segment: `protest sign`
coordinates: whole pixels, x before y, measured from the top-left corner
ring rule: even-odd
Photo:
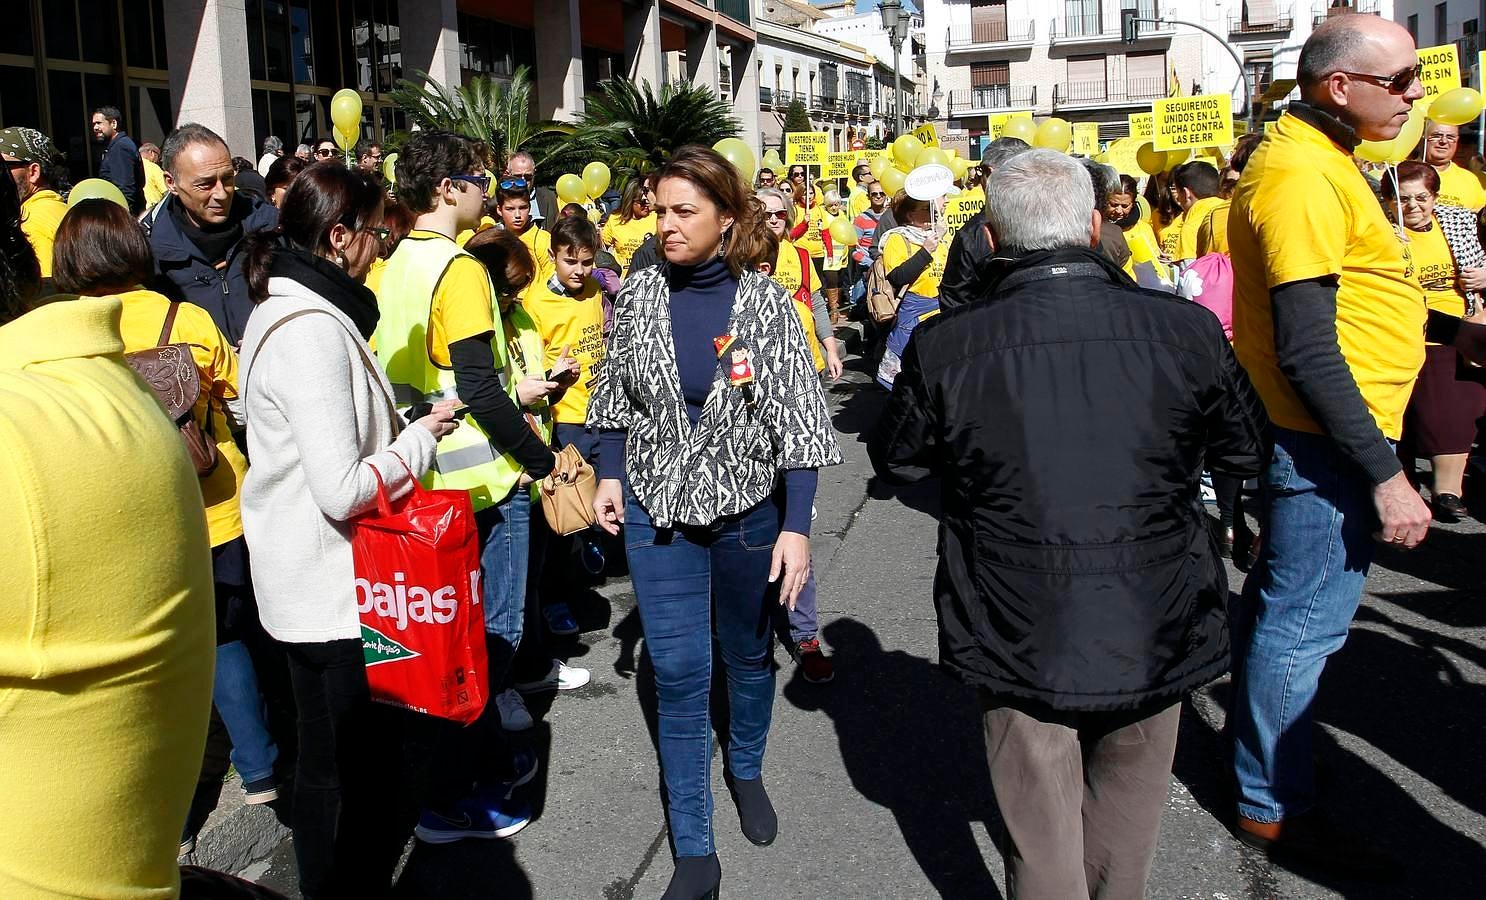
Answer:
[[[1192,150],[1209,146],[1222,146],[1233,142],[1232,100],[1228,94],[1210,94],[1190,97],[1168,98],[1155,101],[1153,111],[1154,121],[1153,148],[1159,151],[1172,150]]]
[[[1147,140],[1153,138],[1154,120],[1154,114],[1150,112],[1134,113],[1128,116],[1129,136],[1139,141]]]
[[[1420,80],[1426,93],[1415,105],[1427,111],[1429,106],[1437,96],[1461,86],[1460,70],[1456,47],[1453,43],[1431,47],[1418,49],[1417,57],[1421,67]]]
[[[828,154],[822,170],[822,178],[829,180],[849,177],[854,164],[861,156],[861,151],[849,151],[845,152],[833,152]]]
[[[1074,123],[1073,128],[1073,153],[1091,157],[1099,153],[1099,123]]]
[[[1029,110],[1012,112],[992,114],[989,119],[990,132],[993,140],[1001,137],[1007,121],[1013,118],[1023,118],[1033,120],[1033,113]]]
[[[958,196],[947,198],[945,202],[944,219],[946,230],[943,240],[952,240],[954,236],[971,218],[982,210],[984,205],[984,195],[977,192],[963,192]]]
[[[827,161],[829,150],[829,135],[824,133],[790,133],[785,135],[786,145],[786,165],[823,166]]]

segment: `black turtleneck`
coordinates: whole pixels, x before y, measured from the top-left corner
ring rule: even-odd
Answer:
[[[681,387],[690,420],[694,425],[699,419],[717,369],[717,356],[713,338],[726,334],[738,284],[723,258],[715,257],[695,266],[670,265],[668,269],[671,326]]]

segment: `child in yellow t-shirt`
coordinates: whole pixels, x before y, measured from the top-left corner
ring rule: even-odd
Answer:
[[[551,274],[551,243],[550,234],[535,224],[531,217],[531,201],[525,182],[518,181],[511,187],[499,187],[496,196],[496,210],[502,229],[517,236],[527,248],[537,265],[537,274],[533,284],[543,281]]]
[[[588,399],[604,357],[604,313],[601,286],[592,275],[600,238],[594,225],[586,217],[568,216],[558,220],[551,234],[551,250],[545,263],[547,277],[529,286],[521,303],[534,322],[546,348],[545,365],[549,368],[561,358],[571,356],[579,365],[577,377],[554,404],[555,442],[560,447],[572,442],[590,462],[596,459],[597,437],[585,428]]]

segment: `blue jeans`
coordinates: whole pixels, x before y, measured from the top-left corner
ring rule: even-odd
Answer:
[[[736,779],[751,780],[760,776],[774,697],[770,615],[778,593],[767,581],[773,550],[781,525],[781,509],[771,500],[742,515],[723,519],[711,526],[657,529],[643,507],[631,496],[627,497],[624,522],[625,547],[646,642],[656,675],[660,761],[668,796],[668,821],[677,857],[699,857],[713,853],[709,696],[714,628],[726,670],[729,694],[728,772]]]
[[[1378,525],[1368,478],[1325,436],[1274,428],[1274,454],[1262,476],[1262,552],[1233,617],[1234,677],[1232,720],[1240,814],[1255,821],[1271,823],[1306,812],[1316,803],[1312,751],[1314,700],[1327,658],[1341,648],[1360,601],[1374,546],[1371,535]]]
[[[244,784],[271,778],[278,755],[277,747],[265,724],[266,710],[259,688],[252,659],[245,645],[240,640],[217,645],[213,697],[213,701],[227,729],[232,744],[230,757]]]
[[[787,610],[788,628],[791,641],[797,645],[803,641],[814,639],[818,636],[817,599],[817,587],[813,566],[811,572],[797,598],[795,607]]]
[[[528,489],[517,490],[503,502],[479,512],[475,517],[482,542],[481,564],[483,585],[482,597],[489,655],[489,687],[493,694],[501,690],[523,635],[523,617],[526,600],[532,506]]]

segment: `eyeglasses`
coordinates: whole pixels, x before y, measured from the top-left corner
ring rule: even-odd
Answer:
[[[524,177],[520,177],[508,176],[501,179],[498,184],[500,189],[506,190],[517,189],[525,189],[529,187],[529,181]]]
[[[786,220],[788,219],[788,211],[784,210],[777,211],[766,211],[765,214],[766,219],[773,220],[773,219]]]
[[[1422,206],[1433,199],[1433,195],[1428,193],[1422,193],[1415,195],[1403,195],[1398,198],[1399,202],[1404,205]]]
[[[491,180],[490,176],[480,175],[449,175],[450,181],[455,181],[468,183],[477,187],[478,191],[483,194],[488,190]]]
[[[884,198],[887,196],[885,192],[877,191],[879,192],[869,192],[868,195],[869,199],[872,198]]]
[[[1455,135],[1439,134],[1433,134],[1428,137],[1427,141],[1435,143],[1446,144],[1453,144],[1458,143],[1459,138]]]
[[[1370,80],[1384,87],[1390,92],[1396,94],[1403,94],[1420,78],[1422,71],[1422,65],[1416,65],[1391,75],[1382,75],[1345,71],[1338,72],[1350,77]]]
[[[389,228],[385,227],[374,227],[365,229],[374,236],[381,242],[385,243],[389,239],[391,232]]]

